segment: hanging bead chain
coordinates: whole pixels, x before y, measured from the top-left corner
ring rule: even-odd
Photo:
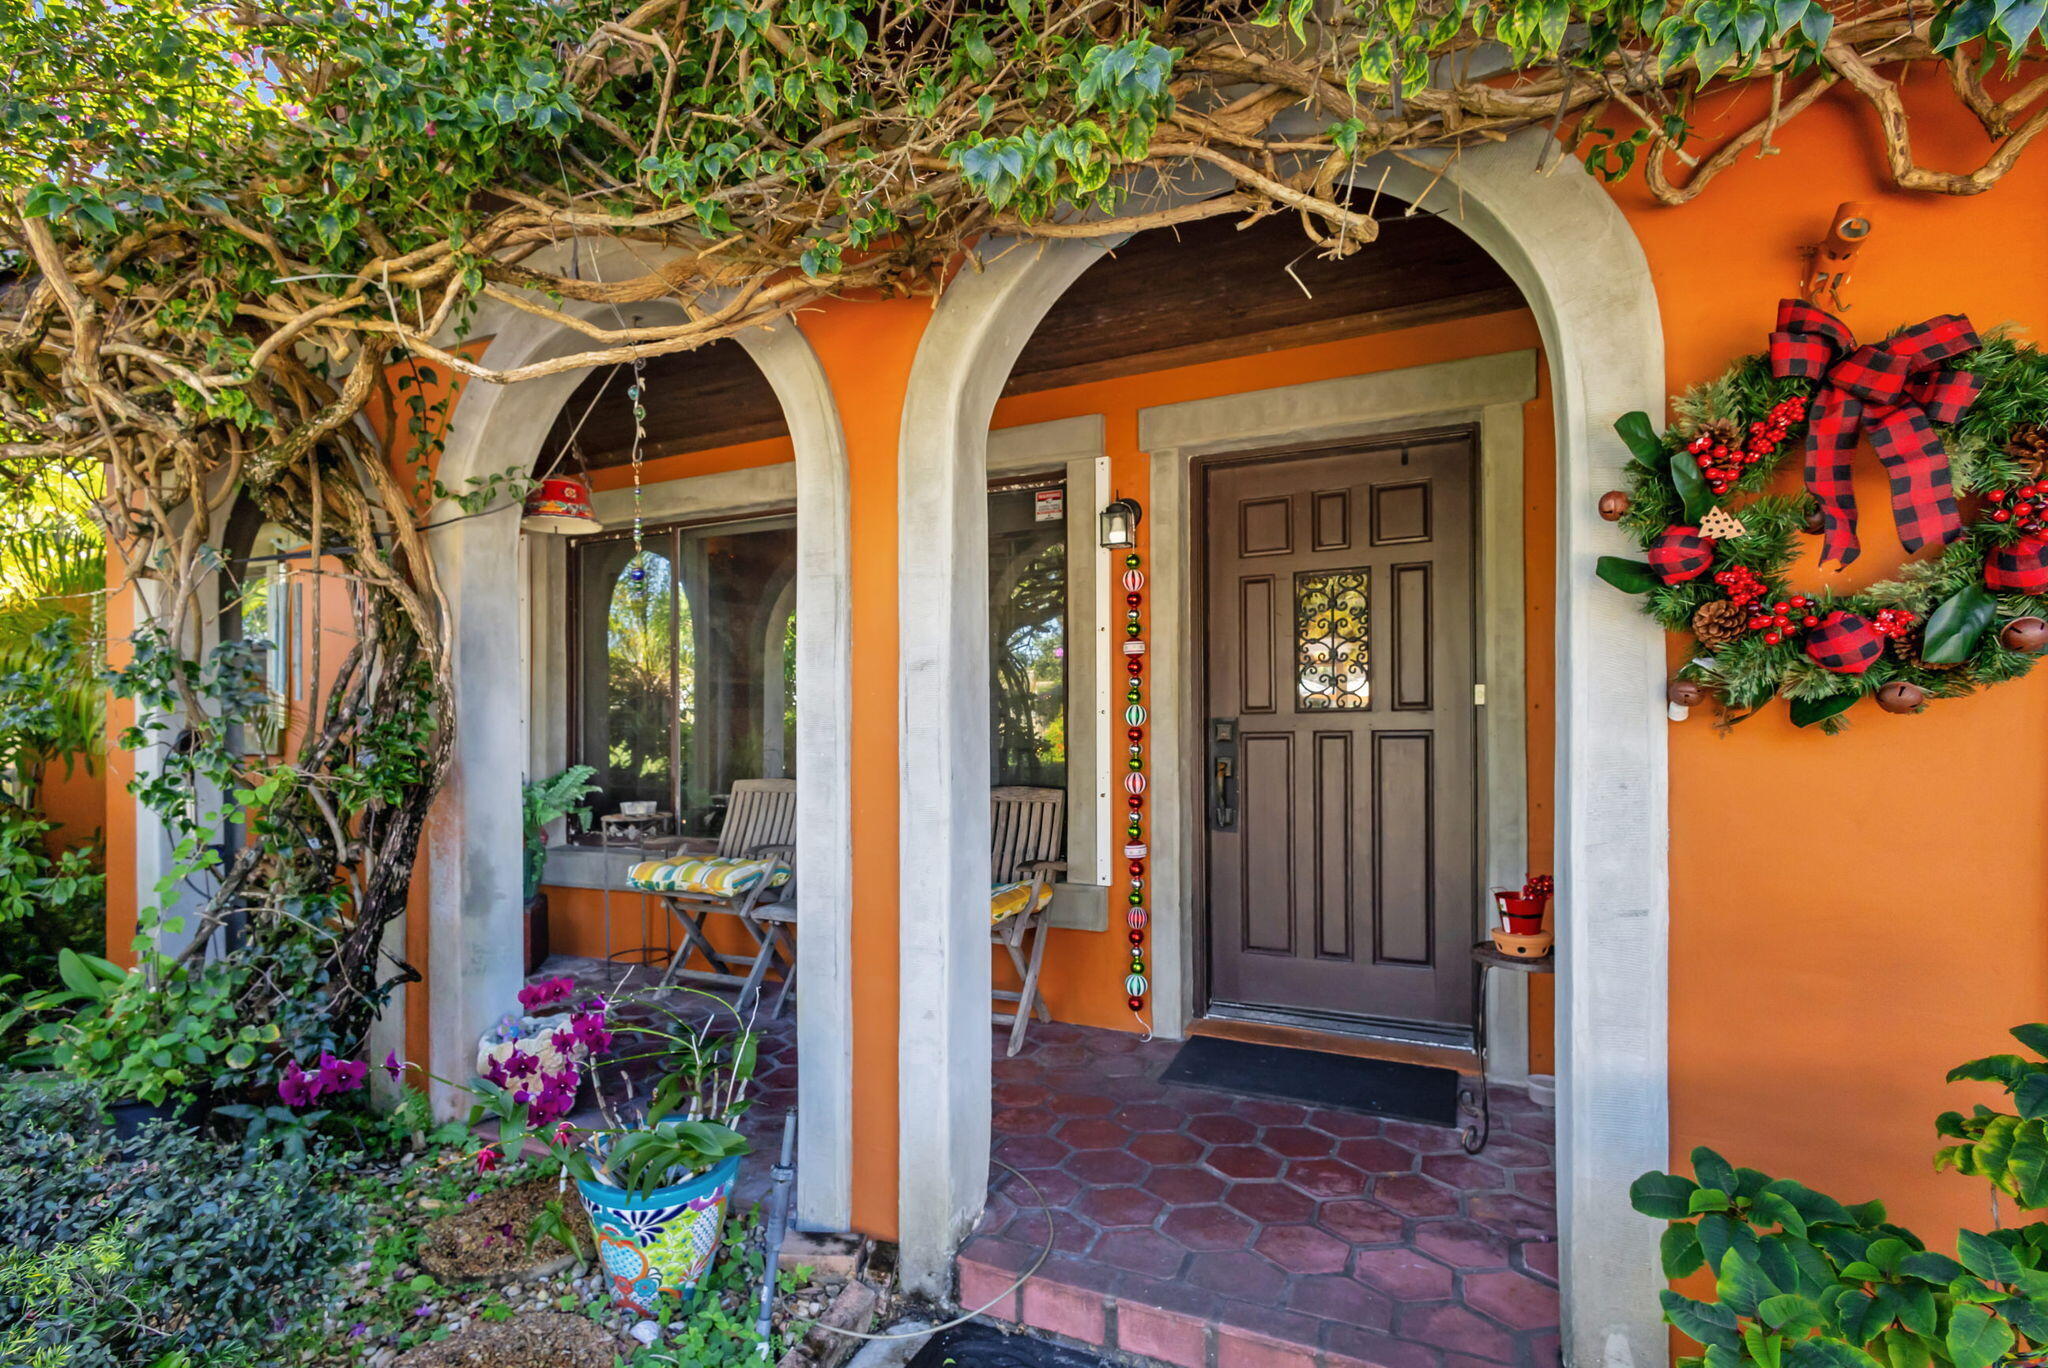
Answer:
[[[634,377],[628,392],[632,407],[634,429],[630,455],[633,494],[632,527],[633,554],[629,576],[640,599],[646,599],[646,570],[644,560],[643,478],[643,447],[645,436],[646,409],[644,403],[644,359],[635,356],[631,362]]]
[[[1146,645],[1141,636],[1144,576],[1140,554],[1133,550],[1124,557],[1125,572],[1121,580],[1126,604],[1123,650],[1127,675],[1126,704],[1127,772],[1124,778],[1127,808],[1124,853],[1129,879],[1126,919],[1130,949],[1129,969],[1124,984],[1129,1008],[1143,1026],[1148,982],[1145,955],[1149,914],[1145,906],[1145,878],[1148,855],[1144,823],[1146,781],[1143,747],[1147,717],[1143,692]]]

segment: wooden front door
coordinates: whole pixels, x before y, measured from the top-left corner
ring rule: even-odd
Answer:
[[[1470,945],[1476,935],[1473,507],[1475,436],[1463,430],[1383,440],[1335,452],[1211,465],[1204,470],[1208,994],[1211,1005],[1402,1026],[1453,1036],[1472,1024]]]

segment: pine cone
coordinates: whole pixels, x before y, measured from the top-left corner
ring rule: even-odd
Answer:
[[[1740,448],[1743,439],[1742,430],[1738,424],[1730,420],[1712,419],[1700,422],[1693,430],[1693,437],[1703,436],[1709,439],[1709,445],[1724,445],[1734,448]]]
[[[2005,453],[2023,466],[2032,478],[2038,479],[2048,472],[2048,429],[2038,423],[2024,422],[2016,425],[2010,432],[2005,446]]]
[[[1726,600],[1716,600],[1704,604],[1696,610],[1691,620],[1691,627],[1695,636],[1703,646],[1716,647],[1727,645],[1741,638],[1746,629],[1747,612],[1733,602]]]

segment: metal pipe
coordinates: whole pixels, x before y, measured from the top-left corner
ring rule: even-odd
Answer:
[[[785,1116],[779,1161],[771,1169],[773,1185],[770,1197],[761,1301],[757,1322],[761,1357],[766,1362],[771,1356],[772,1313],[779,1280],[779,1255],[787,1231],[791,1183],[795,1175],[794,1154],[797,1114],[793,1107]]]

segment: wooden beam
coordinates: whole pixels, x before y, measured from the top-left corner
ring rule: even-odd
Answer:
[[[1465,295],[1349,315],[1284,324],[1256,332],[1213,338],[1155,350],[1108,357],[1056,368],[1014,372],[1004,388],[1003,396],[1031,393],[1203,363],[1233,359],[1413,327],[1452,319],[1485,315],[1523,308],[1524,302],[1518,290],[1509,284]]]

